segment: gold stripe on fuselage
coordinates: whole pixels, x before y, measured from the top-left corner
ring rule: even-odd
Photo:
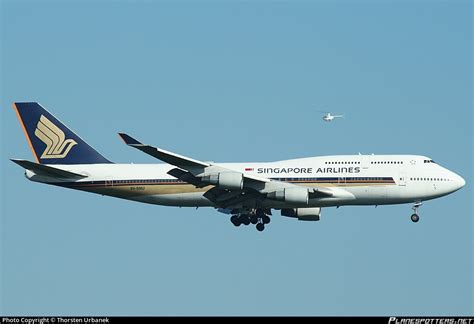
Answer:
[[[134,183],[106,185],[82,184],[77,183],[74,187],[76,189],[88,191],[101,194],[123,197],[150,195],[157,195],[180,194],[204,192],[214,187],[210,185],[202,188],[198,188],[193,185],[184,183],[160,184],[146,184],[138,182]],[[338,183],[308,182],[300,183],[296,182],[290,182],[300,186],[313,187],[349,187],[374,186],[380,186],[395,185],[395,182],[378,182]]]

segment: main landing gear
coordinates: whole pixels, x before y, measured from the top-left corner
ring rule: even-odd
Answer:
[[[256,209],[246,212],[231,216],[230,219],[234,226],[239,227],[241,224],[246,225],[251,225],[250,224],[256,225],[256,229],[261,232],[265,229],[265,225],[270,223],[271,219],[270,218],[263,209]]]
[[[415,202],[412,208],[412,209],[414,212],[415,213],[411,215],[411,218],[412,222],[416,223],[418,222],[420,218],[418,214],[418,208],[422,206],[422,202],[420,201],[416,201],[418,202]]]

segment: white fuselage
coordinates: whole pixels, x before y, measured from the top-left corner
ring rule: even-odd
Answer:
[[[435,163],[428,157],[409,155],[347,155],[343,156],[325,156],[266,163],[222,163],[218,165],[247,174],[309,187],[331,188],[346,193],[335,198],[311,198],[306,205],[297,205],[271,200],[263,200],[263,207],[270,208],[323,207],[349,205],[377,205],[409,203],[437,198],[451,193],[463,187],[465,183],[461,177]],[[26,176],[31,180],[116,197],[153,204],[172,206],[203,206],[216,207],[215,203],[207,199],[203,194],[213,186],[198,188],[169,176],[167,172],[176,167],[165,164],[98,164],[86,165],[53,165],[57,168],[86,175],[86,178],[75,181],[62,181],[34,174],[30,171],[26,171]]]

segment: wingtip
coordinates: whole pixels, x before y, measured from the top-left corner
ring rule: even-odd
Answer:
[[[127,134],[118,132],[118,134],[121,139],[122,139],[125,144],[130,145],[138,145],[143,144]]]

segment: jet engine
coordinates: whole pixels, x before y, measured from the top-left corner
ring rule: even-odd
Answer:
[[[320,221],[321,209],[322,208],[316,207],[312,208],[296,208],[282,209],[281,211],[281,215],[283,216],[297,218],[298,220],[309,221]]]
[[[291,188],[287,188],[273,192],[268,194],[267,198],[280,201],[297,204],[308,204],[309,197],[308,188],[302,187],[293,187]]]
[[[203,176],[201,179],[203,182],[218,186],[226,189],[237,190],[241,190],[243,187],[244,177],[242,173],[236,172],[221,172],[219,173],[211,174]]]

